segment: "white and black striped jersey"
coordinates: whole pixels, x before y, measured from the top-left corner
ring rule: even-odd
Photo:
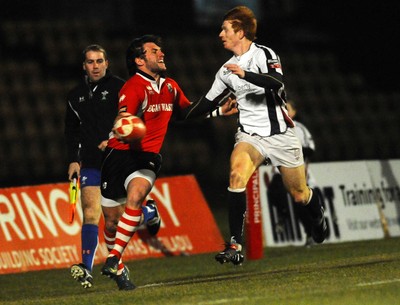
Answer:
[[[249,134],[256,134],[262,136],[268,136],[285,132],[288,127],[294,127],[293,121],[289,117],[287,113],[286,106],[284,86],[282,79],[283,73],[279,57],[273,50],[267,47],[252,43],[250,49],[245,53],[240,56],[234,56],[225,63],[238,64],[245,72],[245,77],[242,79],[222,66],[217,73],[213,85],[205,97],[208,100],[213,101],[219,97],[227,88],[236,96],[239,113],[238,123],[241,130]]]

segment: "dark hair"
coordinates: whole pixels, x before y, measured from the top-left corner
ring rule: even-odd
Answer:
[[[131,76],[135,74],[137,70],[137,68],[135,60],[137,58],[144,58],[145,50],[144,52],[143,46],[145,43],[149,43],[150,42],[154,43],[160,47],[162,46],[162,41],[161,37],[154,35],[145,35],[138,38],[133,39],[126,51],[126,64],[128,71],[129,75]]]
[[[227,20],[231,21],[233,30],[236,32],[243,29],[245,37],[251,41],[253,41],[256,39],[257,25],[257,21],[254,14],[252,10],[245,6],[237,6],[226,13],[222,20]]]
[[[97,44],[93,44],[88,46],[82,51],[82,62],[85,62],[86,58],[86,53],[88,53],[90,51],[98,52],[102,52],[104,55],[105,60],[109,60],[108,59],[107,53],[103,47]]]

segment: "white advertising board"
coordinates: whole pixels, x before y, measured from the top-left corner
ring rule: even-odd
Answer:
[[[378,197],[379,195],[379,202],[381,204],[383,213],[384,214],[390,236],[400,236],[400,189],[399,185],[400,179],[400,160],[385,160],[381,161],[366,161],[370,174],[372,183],[377,192]]]
[[[391,237],[400,235],[400,191],[399,187],[400,175],[400,160],[390,160],[388,161],[358,161],[315,163],[309,166],[317,183],[313,190],[320,196],[324,206],[329,228],[329,235],[325,242],[340,242],[383,238],[384,234],[378,208],[379,198],[383,199],[383,210],[387,220]],[[271,167],[265,165],[259,169],[260,184],[260,195],[263,214],[263,227],[266,245],[271,246],[301,245],[305,244],[305,232],[297,217],[290,195],[285,204],[285,216],[283,220],[281,213],[282,208],[268,200],[268,190],[273,176]]]

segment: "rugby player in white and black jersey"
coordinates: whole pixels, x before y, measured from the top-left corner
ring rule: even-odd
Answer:
[[[235,137],[235,145],[230,158],[230,172],[228,192],[230,239],[227,243],[225,249],[216,255],[216,260],[221,263],[241,264],[244,258],[242,253],[243,233],[243,227],[246,210],[246,185],[254,171],[261,165],[267,162],[279,168],[286,188],[297,203],[305,206],[312,219],[312,235],[315,242],[322,243],[327,235],[327,226],[323,208],[319,199],[307,185],[306,181],[302,148],[294,129],[294,124],[287,112],[285,100],[285,89],[283,81],[283,72],[279,56],[270,48],[254,43],[257,27],[257,21],[252,11],[244,6],[238,6],[227,12],[223,18],[222,29],[219,35],[225,49],[231,51],[234,55],[218,70],[213,85],[204,98],[211,103],[228,88],[236,97],[239,114],[238,123],[238,130]]]

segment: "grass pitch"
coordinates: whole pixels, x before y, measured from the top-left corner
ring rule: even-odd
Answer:
[[[133,281],[138,287],[132,291],[119,291],[114,281],[100,275],[100,266],[94,266],[94,287],[86,290],[73,280],[68,269],[22,273],[0,276],[0,304],[70,304],[88,305],[99,304],[188,305],[195,304],[199,305],[238,304],[254,305],[291,304],[344,304],[348,305],[359,304],[365,305],[376,304],[400,304],[400,238],[336,244],[328,244],[316,246],[309,249],[301,247],[266,248],[263,260],[245,261],[244,266],[236,267],[230,264],[221,265],[214,260],[214,253],[184,257],[138,260],[127,262]]]

